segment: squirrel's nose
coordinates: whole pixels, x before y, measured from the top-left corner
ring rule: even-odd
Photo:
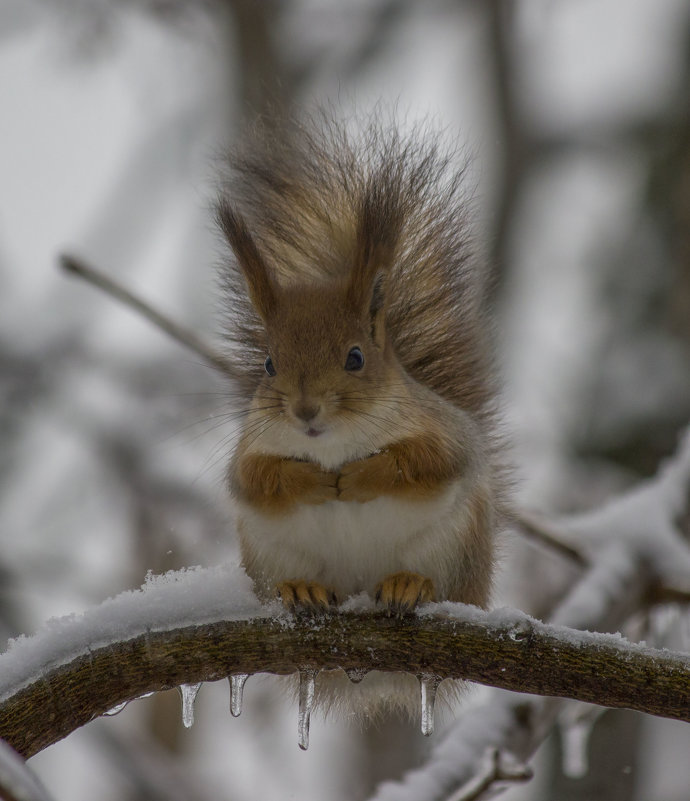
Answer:
[[[293,405],[293,414],[299,419],[305,422],[309,422],[317,416],[320,410],[320,406],[319,404],[309,400],[301,399]]]

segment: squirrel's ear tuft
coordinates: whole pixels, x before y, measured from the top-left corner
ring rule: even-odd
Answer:
[[[218,205],[217,214],[217,221],[228,241],[247,282],[252,302],[265,322],[274,315],[277,305],[276,292],[267,267],[248,229],[244,220],[232,207],[226,199],[221,199]]]
[[[394,261],[399,237],[400,216],[391,199],[378,190],[378,186],[374,183],[364,195],[358,216],[354,260],[347,292],[350,305],[361,313],[368,312],[372,322],[372,332],[379,328],[383,318],[385,303],[386,280]]]

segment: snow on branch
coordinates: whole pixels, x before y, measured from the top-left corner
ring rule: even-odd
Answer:
[[[153,579],[140,591],[125,593],[80,616],[54,620],[33,637],[18,639],[0,659],[0,735],[26,758],[120,703],[153,691],[222,678],[232,674],[266,672],[283,674],[306,669],[387,670],[465,679],[528,693],[564,696],[609,706],[620,706],[690,721],[690,659],[686,655],[649,649],[612,635],[591,634],[544,624],[514,610],[483,611],[460,604],[431,604],[407,619],[393,619],[376,612],[344,612],[320,619],[296,619],[271,606],[258,606],[239,567],[196,569]]]

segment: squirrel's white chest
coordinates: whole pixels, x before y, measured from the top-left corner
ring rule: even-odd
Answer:
[[[458,487],[451,487],[432,500],[411,501],[382,497],[365,503],[333,501],[319,505],[300,505],[290,514],[277,518],[262,514],[249,507],[240,508],[238,523],[242,539],[252,551],[256,579],[271,585],[283,580],[300,579],[319,582],[334,589],[341,599],[363,591],[372,593],[376,585],[389,574],[403,570],[418,572],[435,579],[444,566],[439,564],[439,554],[448,553],[447,541],[458,536]]]

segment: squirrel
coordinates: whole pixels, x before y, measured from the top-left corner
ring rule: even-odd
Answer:
[[[461,170],[434,135],[404,134],[375,118],[355,137],[340,123],[324,114],[320,121],[255,131],[249,143],[234,153],[217,208],[217,220],[234,256],[223,272],[227,303],[229,355],[248,403],[228,470],[228,486],[236,504],[242,562],[261,599],[279,596],[288,610],[325,613],[347,598],[366,591],[391,615],[408,614],[424,602],[450,600],[486,607],[490,597],[502,489],[489,326],[483,304],[483,275],[471,252]]]

